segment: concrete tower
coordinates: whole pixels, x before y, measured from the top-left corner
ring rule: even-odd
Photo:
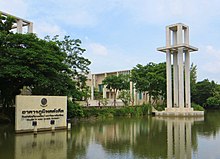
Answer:
[[[190,90],[190,52],[196,51],[199,49],[197,48],[189,45],[189,27],[181,23],[177,23],[177,24],[170,25],[166,27],[166,46],[164,47],[159,48],[156,50],[166,53],[166,67],[167,89],[167,107],[165,111],[168,112],[183,112],[184,115],[185,113],[186,112],[192,112],[193,110],[191,107],[191,102],[190,97],[191,99]],[[171,71],[172,59],[173,61],[173,78],[172,75],[172,69]],[[184,78],[184,74],[185,72],[185,76]],[[172,83],[173,80],[173,85]]]

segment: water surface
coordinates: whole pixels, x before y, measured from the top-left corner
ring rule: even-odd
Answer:
[[[220,158],[220,153],[219,149],[220,145],[220,111],[207,112],[204,118],[161,118],[155,117],[133,118],[119,118],[77,123],[72,125],[72,131],[56,131],[55,133],[49,132],[39,133],[35,135],[31,133],[27,134],[14,134],[14,127],[10,125],[0,125],[0,159],[82,159],[118,159],[130,159],[134,158],[147,159],[169,158],[190,159],[216,159]]]

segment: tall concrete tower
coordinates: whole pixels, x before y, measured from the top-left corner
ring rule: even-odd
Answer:
[[[167,90],[167,107],[165,111],[168,112],[192,112],[193,110],[191,107],[191,102],[190,97],[191,99],[190,90],[190,52],[196,51],[199,49],[197,48],[189,45],[189,27],[181,23],[177,23],[177,24],[170,25],[166,27],[166,45],[167,46],[156,49],[159,51],[166,53],[166,68]],[[171,66],[173,60],[173,75],[172,72]],[[185,76],[184,78],[184,74],[185,72]],[[173,85],[172,83],[173,80]]]

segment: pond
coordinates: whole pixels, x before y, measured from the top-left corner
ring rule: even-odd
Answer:
[[[0,125],[0,159],[82,159],[140,159],[156,159],[161,158],[198,159],[215,159],[220,158],[220,153],[219,149],[220,145],[220,111],[214,111],[212,112],[207,112],[203,118],[162,118],[147,116],[149,117],[137,118],[119,118],[85,122],[80,122],[72,125],[72,130],[68,131],[45,132],[35,135],[31,133],[21,134],[14,134],[14,127],[10,125]]]

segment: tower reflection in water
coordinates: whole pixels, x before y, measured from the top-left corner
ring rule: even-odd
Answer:
[[[191,159],[192,157],[192,127],[195,121],[204,121],[204,117],[179,117],[181,118],[173,117],[156,117],[157,120],[162,120],[166,122],[167,124],[167,158],[172,159],[170,158],[181,159]]]

